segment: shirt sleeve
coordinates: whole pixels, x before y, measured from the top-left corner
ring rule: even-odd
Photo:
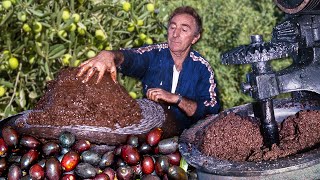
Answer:
[[[143,49],[149,47],[139,47],[141,48],[127,49],[123,49],[119,50],[123,53],[124,59],[124,60],[119,67],[120,72],[124,74],[125,75],[141,79],[143,78],[149,66],[150,60],[152,59],[153,51],[144,51]]]
[[[201,76],[199,82],[198,82],[196,91],[197,97],[196,101],[197,105],[197,108],[195,112],[192,116],[191,118],[196,119],[200,119],[204,118],[205,115],[212,114],[216,114],[219,112],[220,108],[220,102],[218,98],[218,95],[217,82],[215,78],[214,73],[210,65],[208,65],[201,71],[200,76]]]

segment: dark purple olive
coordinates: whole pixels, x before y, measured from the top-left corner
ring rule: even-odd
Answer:
[[[66,131],[62,132],[59,136],[59,141],[62,147],[64,147],[68,148],[72,146],[75,142],[76,138],[74,134],[70,132]]]
[[[37,161],[39,156],[39,152],[38,151],[34,149],[30,149],[27,153],[23,155],[21,159],[20,164],[21,169],[23,169],[23,170],[28,168]]]
[[[62,168],[60,162],[56,159],[58,158],[53,157],[49,157],[51,158],[47,159],[45,166],[45,174],[47,179],[50,180],[55,180],[59,179],[62,173]]]
[[[81,157],[82,161],[90,164],[94,166],[97,166],[99,163],[101,159],[101,158],[100,154],[96,153],[96,152],[89,150],[88,151],[84,151],[81,155]]]
[[[121,154],[122,145],[117,146],[114,150],[114,154],[117,156],[120,156]]]
[[[109,176],[106,174],[102,173],[97,175],[92,179],[95,180],[110,180]]]
[[[6,170],[8,165],[5,158],[0,158],[0,177],[2,175],[5,170]]]
[[[144,143],[141,144],[138,149],[139,153],[143,155],[144,154],[150,154],[148,153],[152,152],[152,147],[148,144],[144,142]]]
[[[169,162],[170,164],[179,166],[180,165],[181,155],[179,151],[177,151],[171,154],[169,154],[165,155],[169,158]]]
[[[0,157],[5,157],[6,156],[8,151],[8,147],[3,138],[0,138]]]
[[[140,176],[142,176],[143,172],[142,174],[142,166],[139,162],[137,165],[131,166],[130,166],[133,170],[135,175]]]
[[[63,175],[63,176],[61,180],[76,180],[76,176],[73,174],[67,174]]]
[[[96,168],[91,165],[92,164],[86,163],[79,163],[76,167],[75,171],[76,175],[77,175],[82,178],[92,178],[96,176],[97,172],[96,173]]]
[[[76,142],[72,147],[72,149],[79,153],[80,154],[85,151],[90,149],[91,145],[91,143],[87,140],[81,139],[77,141]]]
[[[29,174],[31,178],[36,180],[40,180],[44,179],[45,175],[44,168],[42,167],[38,164],[34,164],[29,170]]]
[[[181,167],[174,165],[170,167],[169,166],[168,172],[167,174],[169,179],[176,180],[188,180],[188,178],[187,174]]]
[[[115,174],[116,174],[115,170],[114,170],[110,167],[108,167],[104,169],[102,173],[107,174],[105,175],[109,175],[107,176],[111,179],[109,180],[114,180],[115,178]]]
[[[132,168],[128,166],[122,166],[124,167],[119,167],[116,171],[116,176],[118,180],[130,180],[134,178],[134,173]]]
[[[150,174],[154,171],[155,165],[154,161],[152,157],[148,155],[145,155],[143,158],[141,165],[142,165],[142,172],[145,174]]]
[[[107,167],[112,165],[114,163],[115,157],[115,156],[113,151],[109,151],[105,153],[104,153],[99,163],[99,167],[103,169]]]
[[[169,160],[167,156],[162,155],[160,156],[159,156],[155,163],[155,172],[158,174],[156,175],[162,176],[167,173],[170,165]]]
[[[138,136],[134,135],[129,135],[127,138],[126,144],[130,145],[134,147],[138,147],[139,145],[139,140]]]
[[[140,159],[140,155],[137,149],[137,148],[134,147],[130,145],[123,145],[121,151],[121,157],[127,164],[131,165],[135,165],[139,163]]]
[[[2,129],[2,136],[4,140],[7,145],[7,146],[12,147],[17,147],[17,146],[19,142],[19,136],[17,131],[10,126],[7,126]]]
[[[64,155],[61,161],[61,165],[64,171],[68,171],[67,172],[72,170],[75,169],[75,168],[80,161],[80,157],[78,153],[72,150],[70,151]]]
[[[150,174],[142,176],[141,180],[161,180],[159,176]]]
[[[117,156],[115,159],[115,164],[116,168],[120,167],[125,166],[127,165],[125,161],[120,157]]]
[[[154,146],[158,144],[161,139],[163,134],[163,130],[162,129],[157,127],[158,128],[154,128],[147,133],[146,141],[150,146]]]
[[[158,144],[159,150],[160,153],[163,154],[170,154],[176,152],[178,149],[178,138],[179,137],[175,136],[174,137],[161,140]]]
[[[59,154],[61,149],[60,150],[60,145],[58,143],[54,142],[49,142],[45,143],[42,147],[42,149],[43,155],[48,156],[53,156]]]
[[[25,135],[21,137],[20,141],[20,145],[21,145],[28,148],[33,149],[35,149],[39,147],[41,143],[40,142],[39,140],[32,136],[26,135]]]
[[[8,179],[9,180],[20,180],[22,176],[22,172],[20,167],[18,165],[14,164],[12,164],[9,168],[7,177]]]

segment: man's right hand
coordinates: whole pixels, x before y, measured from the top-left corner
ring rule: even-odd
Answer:
[[[84,83],[89,81],[93,75],[97,72],[98,72],[98,78],[96,83],[100,82],[103,76],[106,71],[110,73],[111,75],[112,80],[116,83],[117,83],[116,78],[117,75],[115,61],[115,56],[113,52],[109,51],[101,51],[98,55],[84,62],[80,65],[80,69],[77,75],[79,77],[84,75],[86,73],[85,78],[83,81]]]

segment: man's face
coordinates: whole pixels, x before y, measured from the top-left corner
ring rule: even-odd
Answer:
[[[196,43],[199,38],[200,38],[200,34],[196,34],[197,28],[197,26],[195,20],[191,15],[187,14],[179,14],[174,16],[169,24],[168,31],[168,44],[171,51],[175,53],[181,53],[189,50],[192,44]]]

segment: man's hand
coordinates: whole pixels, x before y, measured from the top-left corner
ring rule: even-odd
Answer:
[[[158,102],[164,101],[165,102],[172,104],[176,103],[178,100],[179,96],[175,94],[168,92],[160,88],[150,88],[149,90],[148,88],[147,95],[146,93],[148,99]]]
[[[80,65],[80,69],[77,75],[79,77],[85,74],[86,72],[85,78],[83,81],[84,83],[89,81],[96,71],[98,72],[98,78],[96,83],[100,82],[103,76],[106,71],[110,73],[111,75],[112,80],[116,83],[117,83],[116,78],[117,75],[115,61],[115,56],[112,52],[108,51],[101,51],[98,55],[84,62]]]

